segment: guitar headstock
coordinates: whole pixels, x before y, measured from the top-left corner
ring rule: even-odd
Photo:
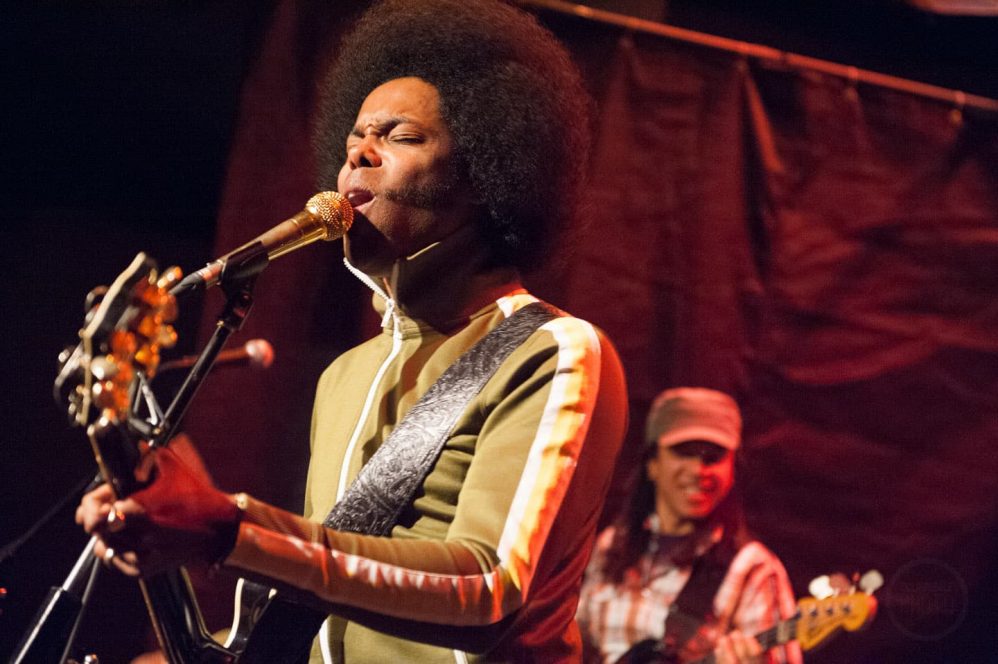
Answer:
[[[173,346],[178,338],[172,324],[177,314],[176,300],[168,291],[181,277],[179,268],[170,268],[160,275],[153,260],[141,252],[107,289],[94,290],[100,301],[87,312],[78,347],[60,357],[62,364],[55,385],[56,400],[67,407],[71,421],[77,426],[86,427],[104,478],[115,486],[119,493],[127,493],[138,454],[137,449],[124,449],[126,440],[130,438],[124,431],[118,431],[119,437],[113,444],[104,443],[104,436],[115,429],[124,429],[132,413],[138,381],[152,379],[159,364],[161,350]]]
[[[798,601],[797,639],[802,649],[807,650],[815,647],[841,628],[847,631],[855,631],[860,629],[873,619],[876,613],[877,601],[873,593],[880,584],[868,583],[861,584],[864,590],[856,590],[854,586],[843,589],[841,584],[829,583],[829,577],[820,577],[811,583],[812,591],[823,596],[804,598]],[[879,578],[879,573],[871,572],[864,576],[864,580],[870,580],[873,574]],[[828,588],[829,592],[815,592],[815,588]]]

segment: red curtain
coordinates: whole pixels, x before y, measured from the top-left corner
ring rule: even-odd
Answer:
[[[599,102],[600,122],[585,212],[591,222],[575,260],[564,274],[529,276],[537,293],[606,329],[621,351],[630,385],[632,433],[616,471],[621,479],[633,468],[642,420],[655,393],[671,385],[694,384],[729,390],[741,401],[745,416],[745,452],[740,474],[753,531],[784,559],[799,596],[818,573],[881,571],[880,613],[867,631],[838,638],[808,658],[814,662],[974,661],[998,651],[998,613],[986,591],[995,584],[998,520],[998,119],[922,98],[808,72],[781,69],[729,54],[547,13],[542,18],[576,55]],[[374,330],[364,289],[340,267],[338,249],[330,245],[283,258],[259,279],[255,309],[240,337],[267,336],[278,351],[275,367],[265,374],[217,373],[206,386],[188,422],[220,484],[297,509],[302,494],[312,388],[324,365]],[[353,15],[337,17],[321,2],[284,2],[245,90],[219,226],[217,249],[228,250],[302,208],[314,189],[307,136],[319,65]],[[221,302],[206,303],[206,329]],[[619,481],[607,513],[623,499]]]

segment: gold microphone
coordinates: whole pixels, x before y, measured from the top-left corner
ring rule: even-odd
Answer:
[[[330,241],[338,239],[348,231],[353,221],[353,208],[347,199],[336,191],[325,191],[314,195],[307,203],[304,210],[275,226],[253,240],[219,258],[181,280],[170,292],[175,296],[199,287],[208,288],[217,284],[229,257],[258,243],[271,260],[318,240]]]

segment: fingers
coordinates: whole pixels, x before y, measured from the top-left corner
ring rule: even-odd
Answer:
[[[114,564],[119,570],[129,576],[136,577],[142,574],[140,568],[141,566],[138,554],[133,551],[126,551],[114,557]]]
[[[110,486],[102,486],[83,497],[75,517],[87,532],[98,537],[102,545],[101,554],[110,546],[113,550],[106,560],[108,566],[117,568],[128,574],[153,575],[158,570],[171,569],[194,560],[215,561],[231,547],[240,517],[240,511],[229,496],[219,491],[193,473],[167,448],[156,453],[158,475],[155,480],[127,498],[117,501]]]
[[[121,532],[125,527],[127,514],[141,514],[143,510],[135,501],[128,499],[121,501],[117,500],[110,486],[105,484],[83,496],[81,502],[76,511],[75,519],[88,533],[95,534],[106,531],[111,532]]]
[[[108,569],[115,569],[130,577],[138,577],[142,575],[142,562],[138,553],[134,551],[120,551],[109,545],[103,540],[98,539],[94,547],[94,556]]]
[[[75,519],[78,524],[82,525],[87,533],[93,533],[100,523],[107,519],[107,515],[111,510],[111,505],[114,501],[115,497],[110,486],[106,484],[84,495],[76,511]]]
[[[85,532],[102,536],[108,534],[125,534],[130,524],[137,525],[141,523],[145,514],[144,508],[138,503],[132,499],[116,500],[112,491],[105,485],[85,495],[77,509],[75,517],[77,523],[83,526]]]
[[[715,650],[715,658],[719,664],[761,664],[763,652],[762,648],[756,639],[737,630],[720,637]]]
[[[141,550],[146,548],[146,540],[149,535],[143,508],[131,498],[112,502],[101,511],[106,517],[94,525],[93,533],[99,536],[108,546],[116,548],[119,552]]]
[[[76,511],[75,520],[89,533],[97,536],[93,554],[108,568],[116,569],[129,576],[140,576],[141,557],[136,551],[141,542],[144,511],[140,505],[131,499],[117,500],[110,486],[105,484],[85,495]]]

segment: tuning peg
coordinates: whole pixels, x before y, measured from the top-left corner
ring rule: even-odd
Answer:
[[[111,380],[119,373],[119,367],[112,360],[105,356],[93,358],[90,366],[94,379],[101,381]]]
[[[169,290],[180,281],[183,276],[182,272],[178,266],[171,266],[162,273],[156,283],[158,289],[167,291]]]
[[[822,575],[813,579],[809,584],[808,589],[812,596],[819,600],[828,598],[835,594],[835,592],[830,583],[829,575]]]
[[[66,347],[59,353],[58,358],[58,364],[60,368],[67,363],[75,350],[74,346],[71,345]]]
[[[829,580],[830,585],[835,593],[839,595],[848,594],[853,590],[853,583],[847,575],[837,572],[830,575]]]
[[[859,587],[866,593],[871,595],[885,583],[882,574],[877,570],[870,570],[863,575],[859,582]]]
[[[85,299],[84,310],[88,318],[92,315],[93,311],[109,290],[107,286],[101,285],[103,286],[97,286],[88,293]]]

